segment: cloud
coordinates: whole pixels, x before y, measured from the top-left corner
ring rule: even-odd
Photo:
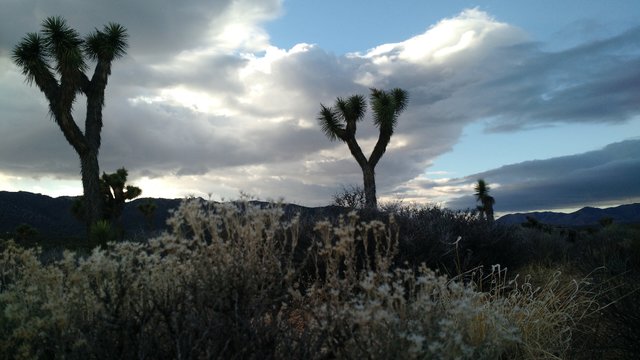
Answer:
[[[586,204],[597,205],[628,203],[640,200],[640,140],[629,140],[612,144],[601,149],[580,154],[543,160],[530,161],[506,166],[458,179],[453,179],[446,182],[447,185],[470,190],[472,183],[481,178],[493,186],[491,192],[496,200],[496,210],[502,212],[527,211],[549,209],[563,209],[580,207]],[[447,206],[454,208],[475,208],[475,199],[470,194],[447,201]]]
[[[545,52],[521,28],[498,21],[479,9],[470,9],[427,28],[424,33],[398,43],[381,45],[363,53],[336,55],[315,45],[299,44],[287,50],[272,47],[261,23],[279,16],[282,1],[187,1],[178,5],[168,1],[105,2],[11,1],[6,2],[0,20],[0,173],[31,177],[77,179],[79,170],[77,157],[48,117],[46,101],[36,88],[26,86],[21,73],[8,59],[12,47],[25,33],[37,30],[43,17],[60,13],[83,34],[111,20],[127,26],[131,41],[127,56],[115,62],[107,90],[100,164],[106,172],[125,165],[133,181],[147,181],[176,194],[217,191],[220,196],[232,196],[242,189],[267,197],[280,197],[306,204],[326,204],[341,185],[361,182],[361,172],[344,144],[326,140],[315,122],[320,103],[331,105],[337,96],[368,93],[368,87],[402,87],[410,92],[409,108],[402,114],[388,150],[376,169],[379,194],[384,197],[402,196],[420,201],[443,199],[447,190],[425,196],[425,171],[435,158],[453,148],[467,124],[489,119],[489,131],[517,131],[542,125],[583,122],[620,123],[640,114],[637,98],[640,75],[639,28],[556,52]],[[372,151],[377,131],[366,119],[357,131],[364,153]],[[79,101],[75,113],[79,122],[83,119],[83,105]]]
[[[129,29],[131,49],[137,49],[136,55],[146,60],[161,60],[163,55],[170,54],[174,56],[185,50],[208,46],[230,48],[243,48],[253,44],[247,38],[258,36],[262,42],[266,41],[266,35],[261,32],[258,23],[273,18],[279,14],[282,0],[251,1],[245,0],[218,0],[214,1],[198,0],[186,0],[179,3],[169,0],[143,0],[133,1],[117,0],[108,2],[84,1],[62,1],[9,0],[3,1],[2,30],[0,37],[0,47],[10,47],[27,32],[37,31],[42,20],[48,16],[63,15],[65,19],[83,34],[88,32],[109,22],[117,22]]]

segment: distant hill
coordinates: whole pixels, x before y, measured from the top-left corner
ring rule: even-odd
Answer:
[[[85,232],[84,225],[73,216],[70,209],[75,198],[66,196],[54,198],[44,195],[27,192],[12,192],[0,191],[0,239],[3,234],[14,231],[19,224],[27,224],[36,229],[42,236],[55,237],[83,236]],[[597,224],[602,217],[610,217],[617,223],[640,223],[640,204],[631,204],[604,209],[587,207],[570,214],[551,212],[539,212],[511,214],[500,217],[497,222],[503,224],[519,224],[527,221],[528,216],[533,218],[544,224],[570,226],[585,226]],[[157,206],[152,223],[154,230],[166,230],[166,221],[169,216],[169,210],[177,208],[183,199],[142,198],[126,203],[122,218],[122,224],[127,234],[134,234],[145,229],[147,225],[143,216],[137,208],[138,205],[149,200],[153,200]],[[303,218],[315,220],[325,218],[334,218],[337,214],[345,212],[344,208],[333,206],[310,208],[292,204],[284,204],[285,216],[291,216],[297,213],[301,214]],[[267,204],[256,200],[256,204]]]
[[[85,232],[84,225],[70,211],[75,198],[66,196],[54,198],[45,195],[26,192],[12,192],[0,191],[0,235],[14,231],[17,226],[24,223],[36,229],[40,234],[57,237],[82,236]],[[145,219],[137,208],[138,205],[148,200],[154,200],[156,207],[153,224],[155,229],[164,229],[169,210],[179,206],[181,199],[158,199],[140,198],[125,204],[122,220],[126,232],[133,232],[144,229],[146,225]]]
[[[5,234],[14,231],[19,224],[27,224],[36,229],[41,235],[55,237],[83,236],[86,231],[83,224],[72,215],[71,208],[75,198],[66,196],[54,198],[45,195],[26,192],[14,192],[0,191],[0,238]],[[156,205],[152,226],[154,230],[163,230],[167,228],[166,221],[169,216],[169,210],[177,208],[183,199],[141,198],[126,203],[122,217],[122,224],[127,234],[134,234],[147,228],[147,224],[145,218],[137,208],[139,204],[152,200]],[[304,217],[318,219],[325,217],[331,217],[346,210],[335,206],[330,206],[314,208],[309,208],[292,204],[284,205],[285,216],[292,216],[297,213],[301,213]],[[267,204],[264,202],[253,201],[257,204]]]
[[[519,213],[506,215],[499,218],[497,222],[503,224],[520,224],[527,221],[527,217],[531,217],[542,223],[551,225],[572,226],[585,226],[598,224],[599,220],[605,217],[613,218],[614,223],[640,223],[640,203],[631,204],[608,208],[603,209],[590,207],[586,207],[572,213],[544,212]]]

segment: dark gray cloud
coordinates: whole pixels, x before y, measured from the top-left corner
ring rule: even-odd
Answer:
[[[618,123],[626,121],[637,115],[640,109],[638,95],[640,88],[640,27],[636,27],[616,36],[583,44],[574,48],[552,53],[543,52],[535,46],[519,46],[504,50],[502,56],[520,60],[506,66],[492,78],[476,84],[468,90],[469,96],[474,97],[473,104],[488,116],[493,116],[496,120],[489,126],[495,131],[534,127],[541,124],[601,122]],[[486,94],[480,97],[473,95],[481,91]]]
[[[583,207],[586,203],[592,206],[627,203],[640,200],[640,140],[629,140],[611,144],[600,150],[574,155],[542,160],[531,161],[505,166],[463,178],[449,181],[446,185],[459,185],[471,183],[481,178],[486,180],[489,184],[498,184],[491,192],[496,200],[495,210],[502,212],[508,212]],[[454,208],[475,208],[475,200],[473,196],[467,195],[447,202],[447,206]],[[442,186],[442,184],[431,184],[431,186]]]

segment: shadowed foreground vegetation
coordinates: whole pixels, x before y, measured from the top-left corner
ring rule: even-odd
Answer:
[[[245,202],[217,204],[193,200],[184,202],[169,221],[172,230],[152,239],[111,243],[84,254],[67,251],[59,256],[37,248],[24,248],[7,239],[0,246],[0,352],[2,358],[139,359],[242,358],[345,358],[400,359],[423,358],[446,359],[634,358],[639,352],[640,306],[638,293],[640,257],[640,230],[613,224],[591,233],[569,235],[563,230],[499,226],[479,218],[477,214],[422,207],[396,206],[392,212],[362,211],[327,220],[286,214],[276,205],[258,207]]]

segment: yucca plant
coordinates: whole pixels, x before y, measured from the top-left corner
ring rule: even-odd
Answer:
[[[13,50],[13,60],[21,69],[29,84],[35,83],[44,94],[49,104],[49,112],[66,139],[80,157],[83,190],[87,205],[85,217],[88,227],[103,217],[103,203],[100,187],[98,154],[101,143],[101,131],[103,126],[102,111],[105,101],[105,91],[113,60],[123,56],[127,47],[127,33],[124,27],[115,23],[110,23],[101,30],[97,30],[83,38],[60,17],[49,17],[43,21],[41,33],[28,33]],[[87,105],[84,133],[80,128],[73,116],[72,109],[79,93],[86,95]],[[91,79],[84,73],[90,60],[97,62]]]
[[[353,95],[346,99],[338,97],[333,107],[327,107],[321,104],[321,108],[318,118],[322,130],[331,141],[338,139],[346,143],[352,155],[362,170],[363,176],[366,208],[377,209],[375,174],[375,168],[382,156],[385,152],[396,127],[398,117],[406,108],[408,101],[408,94],[405,90],[398,88],[387,91],[371,88],[370,101],[373,114],[373,122],[379,130],[379,137],[373,150],[368,159],[363,153],[356,139],[357,122],[362,120],[366,112],[366,101],[363,95]]]

